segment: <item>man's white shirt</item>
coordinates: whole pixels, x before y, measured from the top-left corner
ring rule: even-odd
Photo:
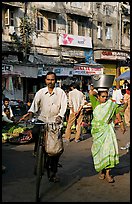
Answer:
[[[43,121],[44,122],[54,122],[56,117],[59,116],[60,116],[63,118],[67,108],[67,97],[65,92],[60,87],[56,87],[54,88],[52,93],[50,94],[48,91],[48,87],[43,87],[45,88],[40,89],[36,94],[29,110],[27,111],[29,112],[38,113],[38,119]]]

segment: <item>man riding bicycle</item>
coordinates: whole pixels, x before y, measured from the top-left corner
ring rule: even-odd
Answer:
[[[30,108],[29,107],[28,113],[23,116],[19,121],[24,120],[28,120],[26,119],[33,118],[31,117],[35,114],[39,115],[37,117],[39,121],[46,122],[56,122],[57,124],[61,124],[63,120],[67,107],[67,97],[65,92],[59,87],[55,87],[55,84],[57,80],[56,78],[56,74],[53,72],[48,72],[45,78],[45,82],[47,86],[43,88],[36,92],[35,96]],[[48,168],[48,175],[49,181],[57,182],[56,172],[57,173],[58,162],[60,157],[61,153],[60,154],[53,156],[46,155],[47,159],[47,164],[50,165],[50,172]],[[35,124],[32,130],[32,134],[35,142],[34,151],[34,155],[36,155],[37,148],[39,135],[40,131],[40,127],[36,125]]]

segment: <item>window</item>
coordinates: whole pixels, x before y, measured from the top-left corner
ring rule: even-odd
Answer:
[[[112,40],[112,25],[110,24],[106,24],[106,39],[110,40],[111,38]]]
[[[14,11],[9,10],[8,8],[5,13],[5,25],[9,25],[14,26]]]
[[[43,17],[37,17],[37,30],[39,31],[43,31]]]
[[[102,22],[98,22],[97,29],[97,37],[98,39],[102,39]]]
[[[78,35],[81,36],[85,36],[85,26],[83,22],[78,22]]]
[[[109,16],[113,14],[112,13],[114,12],[114,6],[108,5],[104,5],[103,10],[103,12],[104,14]]]
[[[130,23],[128,22],[124,22],[123,29],[123,33],[129,37],[130,35]]]
[[[5,13],[5,25],[9,25],[9,9],[7,9],[7,11]]]
[[[72,20],[68,20],[68,34],[73,34],[73,21]]]
[[[55,32],[56,32],[56,20],[54,19],[48,19],[48,31]]]
[[[96,9],[98,13],[102,13],[102,3],[98,2],[96,4]]]
[[[10,25],[13,26],[14,26],[14,12],[12,11],[10,11]]]

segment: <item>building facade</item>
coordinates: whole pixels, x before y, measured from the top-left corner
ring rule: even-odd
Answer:
[[[127,69],[128,69],[128,65],[127,61],[130,57],[130,6],[128,2],[94,2],[93,5],[93,12],[94,10],[93,19],[94,24],[93,22],[94,27],[93,31],[94,57],[95,61],[104,65],[104,74],[108,74],[118,76]]]
[[[120,74],[120,67],[125,66],[126,61],[129,57],[130,51],[130,5],[126,2],[125,4],[121,2],[28,2],[24,3],[20,2],[2,2],[2,81],[4,92],[11,98],[24,100],[28,100],[40,88],[44,86],[44,81],[43,76],[50,70],[55,71],[58,77],[58,83],[60,87],[66,79],[70,77],[74,80],[81,81],[80,85],[82,86],[82,81],[86,84],[90,83],[90,78],[93,73],[96,74],[112,74],[116,76]],[[10,80],[10,88],[8,85]],[[21,87],[17,85],[21,83]]]

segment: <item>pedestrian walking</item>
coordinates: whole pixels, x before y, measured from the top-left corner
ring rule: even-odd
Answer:
[[[116,166],[119,162],[119,158],[118,147],[114,126],[113,120],[115,115],[117,117],[120,123],[121,130],[122,130],[124,134],[125,130],[124,124],[119,111],[118,110],[118,104],[117,104],[110,99],[108,99],[108,90],[106,89],[98,89],[98,94],[96,98],[92,89],[89,91],[89,95],[93,110],[93,118],[91,124],[92,125],[91,132],[93,140],[92,147],[91,149],[94,163],[95,170],[100,173],[99,174],[99,178],[102,179],[106,179],[110,183],[114,182],[114,180],[110,174],[110,170]]]
[[[123,108],[122,104],[123,106],[123,96],[124,98],[122,91],[121,92],[121,87],[118,85],[116,88],[115,86],[112,94],[112,100],[120,106],[120,110],[121,109]],[[116,126],[117,124],[118,126],[119,122],[117,118],[116,117],[114,122]],[[125,114],[123,112],[122,110],[122,114]]]
[[[66,127],[64,142],[69,142],[71,137],[71,128],[74,122],[75,124],[76,122],[76,127],[75,142],[79,142],[80,141],[81,125],[83,117],[82,110],[83,106],[85,103],[86,102],[84,94],[79,90],[77,88],[77,84],[75,83],[73,83],[70,85],[71,91],[69,91],[69,102],[70,114],[68,120],[67,129]]]
[[[129,87],[126,89],[126,93],[124,95],[124,103],[127,103],[127,106],[124,113],[124,117],[126,125],[126,126],[130,127],[130,84],[126,85]]]
[[[112,95],[112,100],[118,104],[119,105],[121,105],[122,104],[123,96],[121,89],[118,85],[117,87],[114,88]]]
[[[59,124],[61,124],[65,114],[67,106],[67,97],[65,92],[59,87],[55,87],[55,84],[57,80],[56,75],[54,72],[48,72],[46,75],[45,79],[46,87],[42,88],[36,93],[30,108],[29,107],[28,113],[23,116],[19,121],[24,120],[30,118],[35,114],[37,113],[38,115],[38,120],[44,122],[55,122]],[[49,179],[49,181],[57,182],[59,180],[56,176],[59,159],[61,155],[62,154],[60,154],[53,156],[49,156],[47,153],[46,158],[47,164],[50,164],[51,169],[48,168],[47,171]],[[34,155],[36,155],[37,148],[40,129],[40,127],[36,125],[35,124],[32,131],[32,135],[35,141],[34,151]]]

